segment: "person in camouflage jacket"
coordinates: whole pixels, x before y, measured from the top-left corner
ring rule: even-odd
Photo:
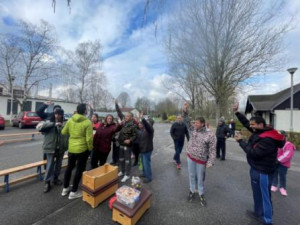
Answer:
[[[137,137],[137,127],[134,122],[132,113],[127,113],[125,116],[121,111],[119,107],[118,102],[116,99],[115,104],[116,110],[121,120],[123,120],[122,125],[122,127],[120,131],[118,141],[120,145],[119,158],[119,166],[121,170],[118,175],[120,177],[124,175],[123,180],[122,178],[121,182],[125,182],[126,181],[130,178],[131,166],[131,157],[132,147],[134,142]]]

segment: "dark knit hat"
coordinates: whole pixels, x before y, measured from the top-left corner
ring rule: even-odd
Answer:
[[[59,115],[64,116],[64,110],[60,108],[57,108],[54,113],[54,114],[58,114]]]
[[[54,105],[53,110],[55,110],[57,108],[61,109],[61,106],[59,105]]]

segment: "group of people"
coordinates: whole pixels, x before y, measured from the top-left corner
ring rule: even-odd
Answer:
[[[141,156],[141,159],[143,171],[141,175],[144,183],[148,183],[152,181],[151,156],[153,149],[153,143],[154,131],[153,126],[154,122],[151,118],[147,119],[143,118],[143,113],[140,113],[139,118],[134,118],[132,113],[123,114],[116,99],[115,104],[118,114],[120,122],[118,124],[112,115],[107,115],[103,123],[99,119],[98,114],[93,114],[90,120],[87,116],[87,104],[79,104],[75,114],[66,123],[64,120],[64,111],[59,105],[55,105],[51,113],[44,112],[52,103],[47,101],[36,113],[44,120],[37,125],[37,129],[44,134],[43,152],[47,161],[45,178],[44,193],[51,191],[51,185],[63,185],[62,196],[68,196],[69,199],[79,198],[83,195],[78,189],[82,174],[86,170],[88,158],[91,157],[91,168],[94,169],[105,164],[111,149],[112,141],[113,143],[113,165],[119,164],[119,172],[118,176],[122,177],[121,182],[125,182],[130,178],[131,172],[131,157],[134,146],[136,157]],[[63,158],[65,151],[68,151],[68,162],[63,183],[59,178]],[[76,166],[76,169],[71,187],[70,183],[72,172]]]
[[[53,113],[45,113],[45,109],[52,103],[46,102],[37,113],[44,121],[38,124],[37,129],[44,134],[43,151],[47,159],[44,192],[51,191],[51,180],[54,185],[63,185],[62,197],[68,195],[70,200],[82,196],[78,189],[82,174],[86,169],[87,160],[91,155],[91,168],[93,169],[106,163],[113,141],[113,164],[119,164],[119,177],[122,177],[121,182],[125,182],[130,178],[132,165],[131,160],[133,152],[135,156],[135,161],[133,165],[137,165],[138,156],[141,155],[144,183],[152,182],[151,158],[154,137],[153,120],[143,118],[143,113],[140,113],[139,118],[135,119],[131,113],[123,114],[116,100],[115,105],[120,121],[116,122],[112,115],[107,115],[103,123],[99,121],[98,115],[94,114],[91,120],[87,118],[87,104],[78,104],[76,113],[65,123],[63,119],[64,111],[59,105],[54,106]],[[282,195],[287,196],[286,185],[286,175],[296,147],[287,140],[287,134],[283,131],[279,132],[268,126],[263,118],[259,116],[254,116],[249,120],[242,114],[238,112],[238,103],[233,108],[236,116],[243,126],[249,130],[252,134],[246,143],[238,132],[234,137],[247,156],[247,160],[250,167],[250,177],[254,203],[254,210],[246,213],[264,224],[273,224],[273,210],[271,198],[271,191],[276,192],[279,178],[279,189]],[[226,138],[230,135],[230,129],[224,125],[224,120],[219,120],[215,135],[208,128],[204,117],[197,117],[192,125],[189,115],[189,105],[185,102],[182,114],[177,116],[177,120],[169,130],[175,146],[175,152],[173,159],[179,170],[181,166],[180,155],[184,145],[185,137],[188,141],[186,149],[189,180],[189,188],[188,201],[192,201],[198,192],[201,206],[205,206],[204,190],[205,170],[213,166],[216,158],[225,159]],[[64,151],[68,151],[68,163],[63,182],[59,178]],[[70,182],[72,172],[76,168],[72,188]]]
[[[235,104],[233,108],[236,116],[243,126],[249,130],[252,134],[246,143],[239,132],[234,137],[246,154],[248,163],[250,166],[250,177],[254,203],[254,210],[246,211],[247,215],[264,224],[273,224],[272,215],[273,217],[273,208],[271,198],[271,191],[276,192],[278,183],[278,175],[280,179],[279,190],[283,196],[287,196],[286,185],[286,177],[287,171],[290,166],[293,155],[296,148],[292,143],[287,140],[287,134],[283,131],[279,132],[266,124],[265,120],[259,116],[251,117],[249,121],[244,115],[238,112],[238,104]],[[231,126],[227,127],[223,119],[219,119],[215,135],[207,128],[204,117],[197,117],[192,126],[188,114],[188,103],[184,103],[183,114],[177,116],[177,120],[172,126],[170,132],[172,138],[174,142],[175,152],[173,159],[179,170],[181,167],[180,154],[184,145],[185,136],[188,141],[186,149],[189,178],[189,190],[188,201],[193,201],[197,192],[199,195],[201,206],[206,206],[206,200],[204,197],[204,189],[205,169],[213,166],[216,158],[220,158],[225,161],[226,138],[232,136],[232,130],[235,130],[235,125],[233,120],[231,120]]]

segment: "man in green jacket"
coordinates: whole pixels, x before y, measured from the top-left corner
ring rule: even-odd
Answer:
[[[54,114],[55,121],[48,120],[37,125],[37,129],[44,134],[43,153],[46,155],[47,163],[45,175],[44,181],[45,179],[44,193],[50,192],[51,187],[50,183],[52,179],[54,185],[62,185],[62,182],[58,178],[60,174],[63,157],[64,153],[68,148],[68,135],[62,135],[61,132],[63,128],[63,119],[64,111],[61,109],[57,109]]]
[[[84,116],[87,114],[87,109],[86,104],[79,104],[77,107],[77,114],[73,115],[71,119],[69,119],[66,125],[62,131],[62,134],[69,134],[68,162],[68,166],[65,172],[64,181],[64,187],[62,192],[62,196],[65,196],[69,194],[69,199],[73,199],[77,198],[82,197],[82,193],[78,191],[78,187],[83,173],[85,171],[87,160],[91,150],[93,149],[93,129],[91,121]],[[72,172],[76,165],[76,170],[75,175],[73,181],[73,186],[71,190],[69,185]]]

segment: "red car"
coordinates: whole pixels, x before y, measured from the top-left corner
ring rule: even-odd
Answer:
[[[17,126],[21,129],[25,127],[26,126],[36,126],[41,120],[41,118],[34,112],[24,111],[26,112],[21,112],[12,119],[12,127]]]
[[[5,128],[5,121],[4,116],[3,118],[0,114],[0,130],[4,130]]]

